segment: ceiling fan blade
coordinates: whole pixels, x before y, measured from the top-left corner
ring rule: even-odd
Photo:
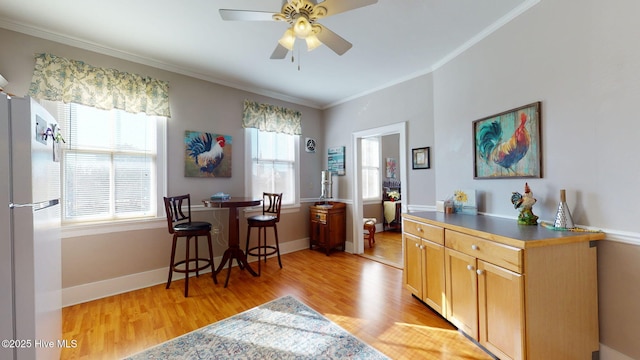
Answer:
[[[321,30],[316,36],[320,41],[332,50],[339,55],[342,55],[352,47],[352,44],[346,40],[324,26],[320,25],[316,26],[320,26]]]
[[[278,43],[271,56],[270,59],[284,59],[286,56],[289,50],[280,44]]]
[[[219,12],[223,20],[236,21],[274,21],[273,16],[276,13],[272,12],[257,11],[249,10],[220,9]]]
[[[367,6],[374,4],[378,2],[378,0],[352,0],[348,1],[342,0],[327,0],[318,3],[317,6],[321,6],[327,9],[327,14],[322,17],[326,17],[338,14],[344,12]]]

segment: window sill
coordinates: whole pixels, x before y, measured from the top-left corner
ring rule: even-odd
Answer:
[[[81,224],[65,225],[61,227],[61,237],[66,238],[96,235],[135,230],[156,229],[166,227],[166,218],[151,218],[147,219],[114,221],[88,224]]]

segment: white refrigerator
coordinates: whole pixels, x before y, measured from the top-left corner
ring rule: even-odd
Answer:
[[[0,359],[59,359],[61,347],[66,344],[61,337],[62,328],[61,313],[61,253],[60,230],[60,164],[54,154],[59,144],[55,143],[54,134],[57,130],[55,118],[31,98],[16,98],[0,93],[0,210],[0,341]]]

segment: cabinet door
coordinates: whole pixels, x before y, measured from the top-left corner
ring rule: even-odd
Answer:
[[[479,325],[479,342],[500,359],[523,359],[525,352],[524,325],[524,283],[523,276],[478,259],[478,271]]]
[[[333,212],[329,215],[330,219],[328,220],[329,232],[330,232],[329,237],[330,238],[329,243],[332,249],[333,248],[339,245],[344,249],[344,244],[346,240],[346,232],[345,211],[337,211]]]
[[[310,248],[315,245],[319,245],[319,228],[320,224],[312,218],[315,218],[314,217],[312,213],[311,217],[310,226]]]
[[[422,287],[423,280],[422,277],[422,251],[420,247],[421,243],[421,239],[412,235],[403,232],[403,238],[405,258],[404,277],[404,281],[407,288],[416,296],[421,299],[423,298]]]
[[[445,249],[446,285],[446,290],[447,302],[446,307],[447,319],[453,324],[468,335],[478,341],[478,314],[477,287],[476,258],[448,248]]]
[[[423,301],[440,314],[445,316],[445,255],[444,246],[422,239],[423,255],[423,276],[424,280],[423,287]]]

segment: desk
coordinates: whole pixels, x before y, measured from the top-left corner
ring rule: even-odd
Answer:
[[[207,199],[203,200],[204,206],[208,207],[229,208],[228,235],[228,247],[225,251],[221,262],[215,271],[216,275],[223,269],[227,261],[229,262],[228,271],[224,287],[227,287],[231,270],[233,259],[236,259],[240,268],[242,269],[246,268],[252,275],[257,277],[258,275],[250,266],[247,261],[244,251],[240,249],[239,242],[239,208],[242,207],[256,206],[261,204],[261,200],[257,200],[252,198],[238,197],[232,197],[227,200],[211,200]]]

